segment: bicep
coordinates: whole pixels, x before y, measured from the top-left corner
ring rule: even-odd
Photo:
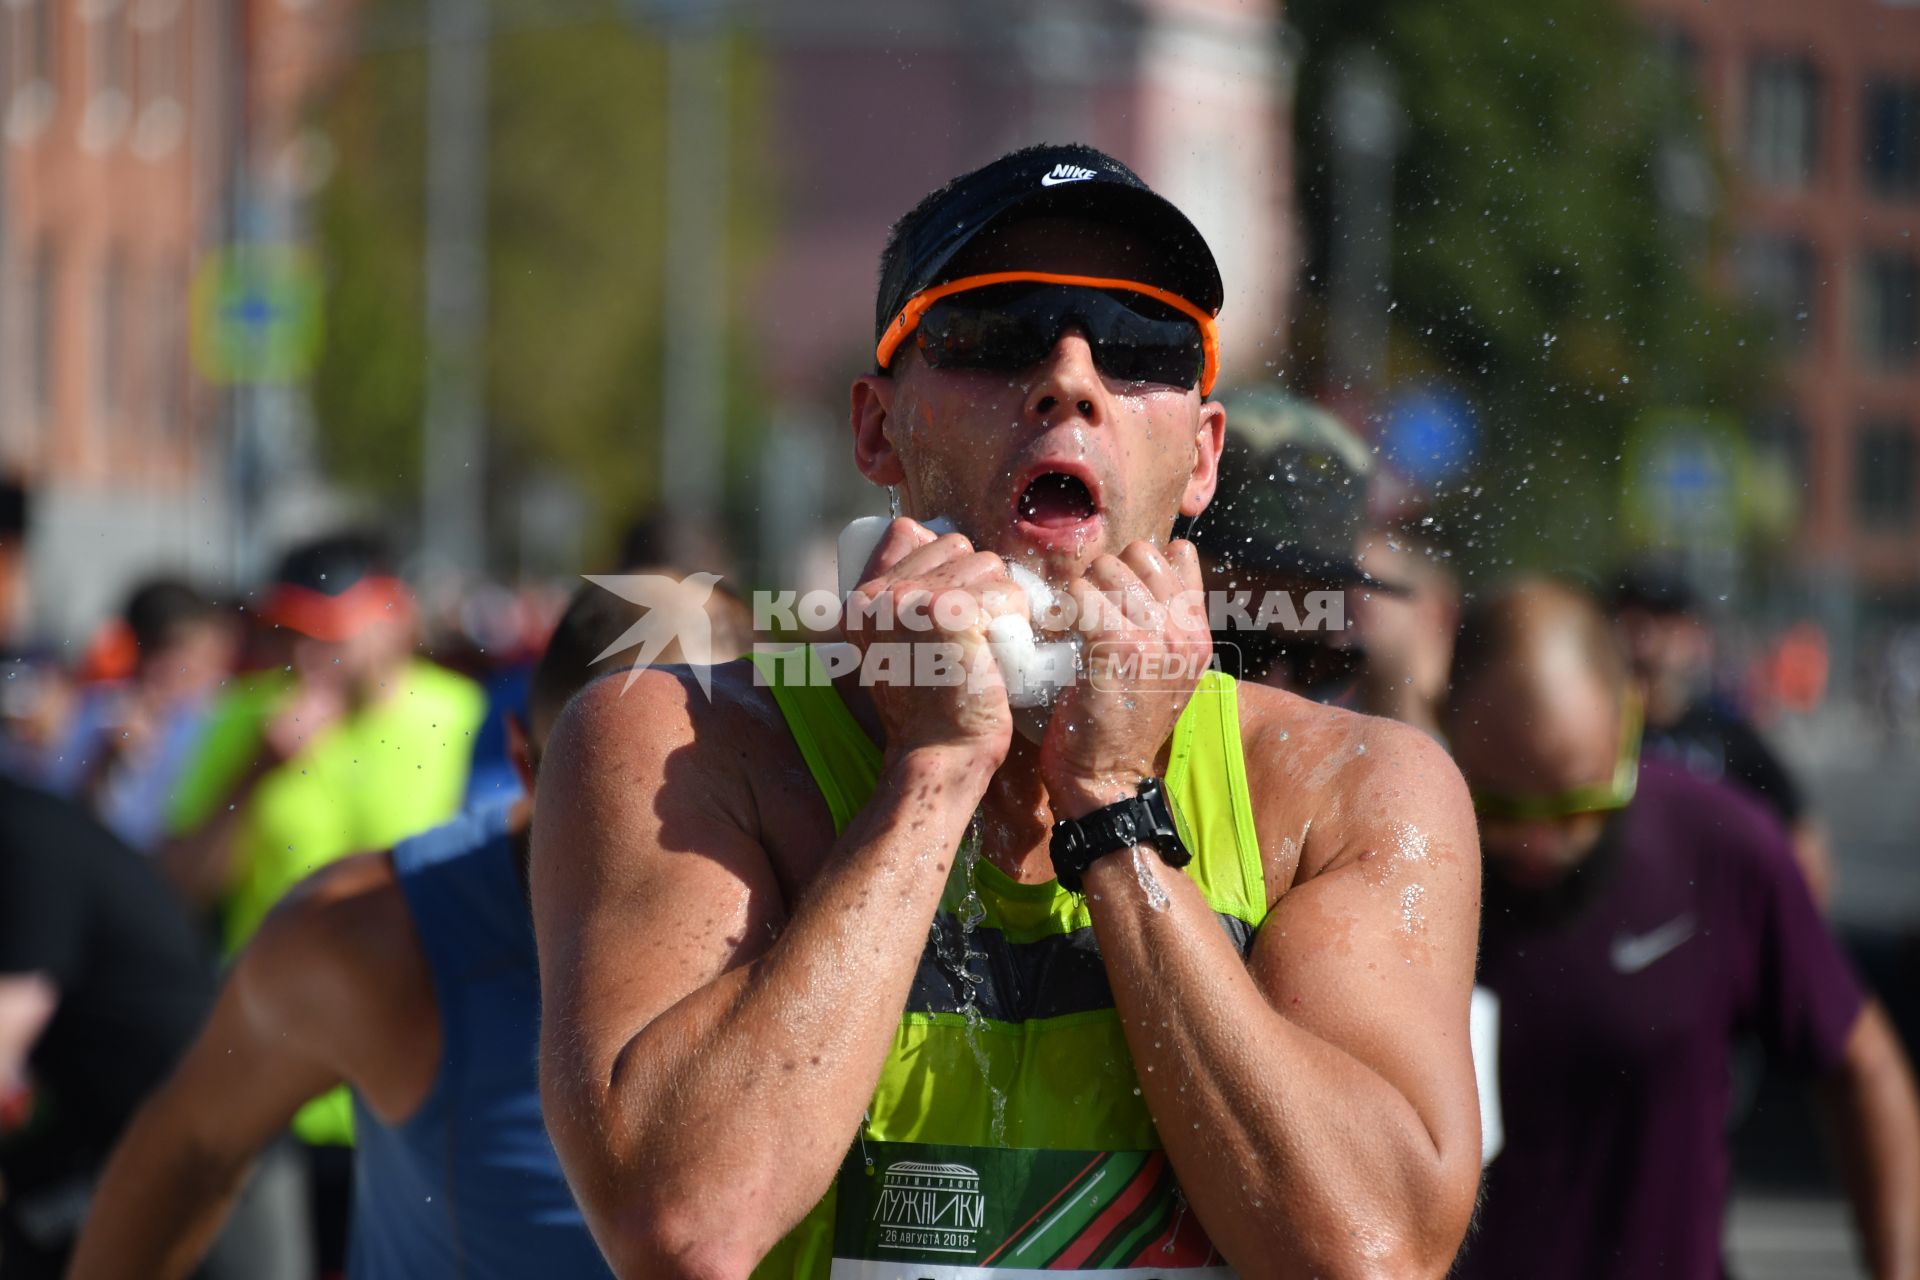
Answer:
[[[1390,788],[1379,788],[1394,799],[1349,826],[1341,850],[1322,872],[1284,894],[1263,925],[1250,961],[1255,979],[1278,1013],[1358,1059],[1407,1097],[1437,1143],[1472,1143],[1475,1091],[1469,1032],[1469,1013],[1478,929],[1479,861],[1476,830],[1464,786],[1448,761],[1418,760]]]
[[[761,844],[738,820],[738,796],[716,777],[696,742],[683,688],[672,674],[648,671],[623,697],[616,681],[604,681],[578,696],[557,726],[539,778],[533,835],[532,892],[542,974],[544,1059],[571,1080],[605,1083],[626,1045],[668,1010],[764,953],[784,919],[784,902]]]

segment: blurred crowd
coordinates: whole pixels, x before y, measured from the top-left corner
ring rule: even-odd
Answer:
[[[486,585],[422,601],[378,536],[353,530],[292,546],[242,601],[171,573],[139,582],[79,655],[20,652],[7,658],[0,702],[0,1198],[0,1276],[58,1274],[83,1226],[103,1165],[141,1103],[175,1066],[213,1008],[218,977],[287,892],[325,866],[519,798],[528,767],[529,688],[570,595],[562,584]],[[1515,868],[1564,837],[1570,865],[1606,842],[1577,823],[1627,806],[1642,755],[1739,794],[1791,851],[1810,902],[1826,900],[1833,872],[1820,817],[1753,718],[1819,705],[1831,660],[1817,629],[1788,629],[1736,671],[1686,576],[1655,560],[1506,596],[1498,586],[1468,590],[1431,515],[1376,506],[1371,450],[1327,410],[1271,392],[1232,397],[1221,501],[1189,526],[1214,589],[1340,593],[1345,626],[1330,631],[1228,626],[1215,634],[1217,659],[1230,673],[1412,724],[1447,743],[1458,737],[1461,690],[1488,661],[1523,671],[1534,631],[1579,630],[1582,609],[1605,610],[1626,711],[1593,719],[1604,752],[1620,740],[1621,795],[1521,797],[1497,821],[1534,825]],[[313,1098],[263,1154],[203,1269],[206,1275],[297,1276],[342,1272],[353,1210],[354,1107],[343,1088]],[[1920,631],[1886,639],[1887,731],[1909,733],[1920,719]],[[720,565],[725,551],[672,546],[662,523],[639,528],[622,556],[627,573],[677,557],[676,577]],[[724,591],[699,605],[714,616],[716,661],[758,640],[742,603]],[[580,674],[633,638],[573,639]],[[1815,1068],[1833,1067],[1841,1050],[1824,1042],[1804,1052]],[[1477,650],[1464,677],[1455,637],[1471,635]],[[1464,758],[1476,793],[1501,791]],[[1860,1000],[1845,978],[1833,978],[1840,1003]],[[602,588],[574,591],[573,609]]]

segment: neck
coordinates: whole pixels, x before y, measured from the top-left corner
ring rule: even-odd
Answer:
[[[352,709],[356,711],[368,710],[385,702],[399,691],[408,661],[403,659],[385,668],[378,674],[362,680],[356,680],[349,688],[349,698]]]
[[[1673,679],[1652,681],[1647,687],[1643,703],[1646,721],[1653,726],[1662,728],[1670,726],[1680,720],[1694,701],[1694,691],[1690,682]]]

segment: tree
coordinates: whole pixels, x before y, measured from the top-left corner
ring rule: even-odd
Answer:
[[[1474,474],[1435,503],[1469,564],[1604,565],[1617,553],[1617,461],[1628,429],[1661,407],[1745,407],[1768,374],[1756,329],[1708,283],[1708,252],[1718,228],[1673,208],[1662,186],[1678,161],[1711,154],[1689,88],[1632,16],[1614,5],[1564,0],[1295,0],[1288,10],[1308,49],[1300,85],[1303,204],[1323,245],[1329,233],[1327,91],[1335,61],[1345,49],[1372,48],[1394,69],[1407,128],[1394,179],[1390,364],[1393,379],[1441,378],[1463,390],[1478,408],[1481,443]],[[1296,373],[1309,386],[1324,382],[1326,330],[1323,291],[1306,300]]]
[[[586,500],[591,550],[604,554],[625,524],[658,500],[666,99],[665,46],[602,3],[559,7],[495,2],[489,74],[488,315],[485,392],[491,456],[474,464],[488,466],[497,517],[530,467],[541,466],[569,478]],[[426,25],[419,0],[370,0],[360,18],[363,48],[320,112],[339,159],[319,206],[319,238],[327,275],[327,345],[314,381],[323,453],[336,479],[410,511],[418,491],[423,400],[422,264],[427,56],[419,42]],[[752,183],[752,131],[737,127],[735,155],[719,158],[736,176],[728,233],[732,260],[747,256],[766,203]],[[758,87],[751,51],[735,44],[736,121],[752,124]],[[733,427],[751,419],[752,381],[734,342],[735,376],[723,389]]]

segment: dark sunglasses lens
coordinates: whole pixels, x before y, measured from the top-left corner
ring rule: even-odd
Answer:
[[[1096,367],[1106,376],[1125,381],[1150,382],[1191,388],[1197,386],[1205,363],[1199,328],[1190,318],[1151,299],[1076,287],[1044,286],[1037,288],[1016,284],[971,291],[943,300],[930,309],[920,323],[917,344],[930,366],[938,368],[1024,369],[1042,361],[1069,324],[1082,325],[1090,338]]]
[[[1096,340],[1094,354],[1096,366],[1109,377],[1123,381],[1163,384],[1191,389],[1198,385],[1203,367],[1203,356],[1197,335],[1192,343],[1154,343],[1138,340]]]
[[[936,368],[965,368],[1015,370],[1031,366],[1044,359],[1052,343],[1046,314],[1018,305],[999,288],[961,295],[936,303],[922,319],[917,332],[917,344],[928,364]],[[987,295],[1003,295],[999,302]]]
[[[1101,294],[1105,306],[1094,304],[1102,313],[1097,320],[1090,316],[1096,364],[1107,376],[1126,381],[1148,382],[1191,388],[1198,386],[1205,363],[1200,329],[1191,318],[1151,298],[1135,295]]]

